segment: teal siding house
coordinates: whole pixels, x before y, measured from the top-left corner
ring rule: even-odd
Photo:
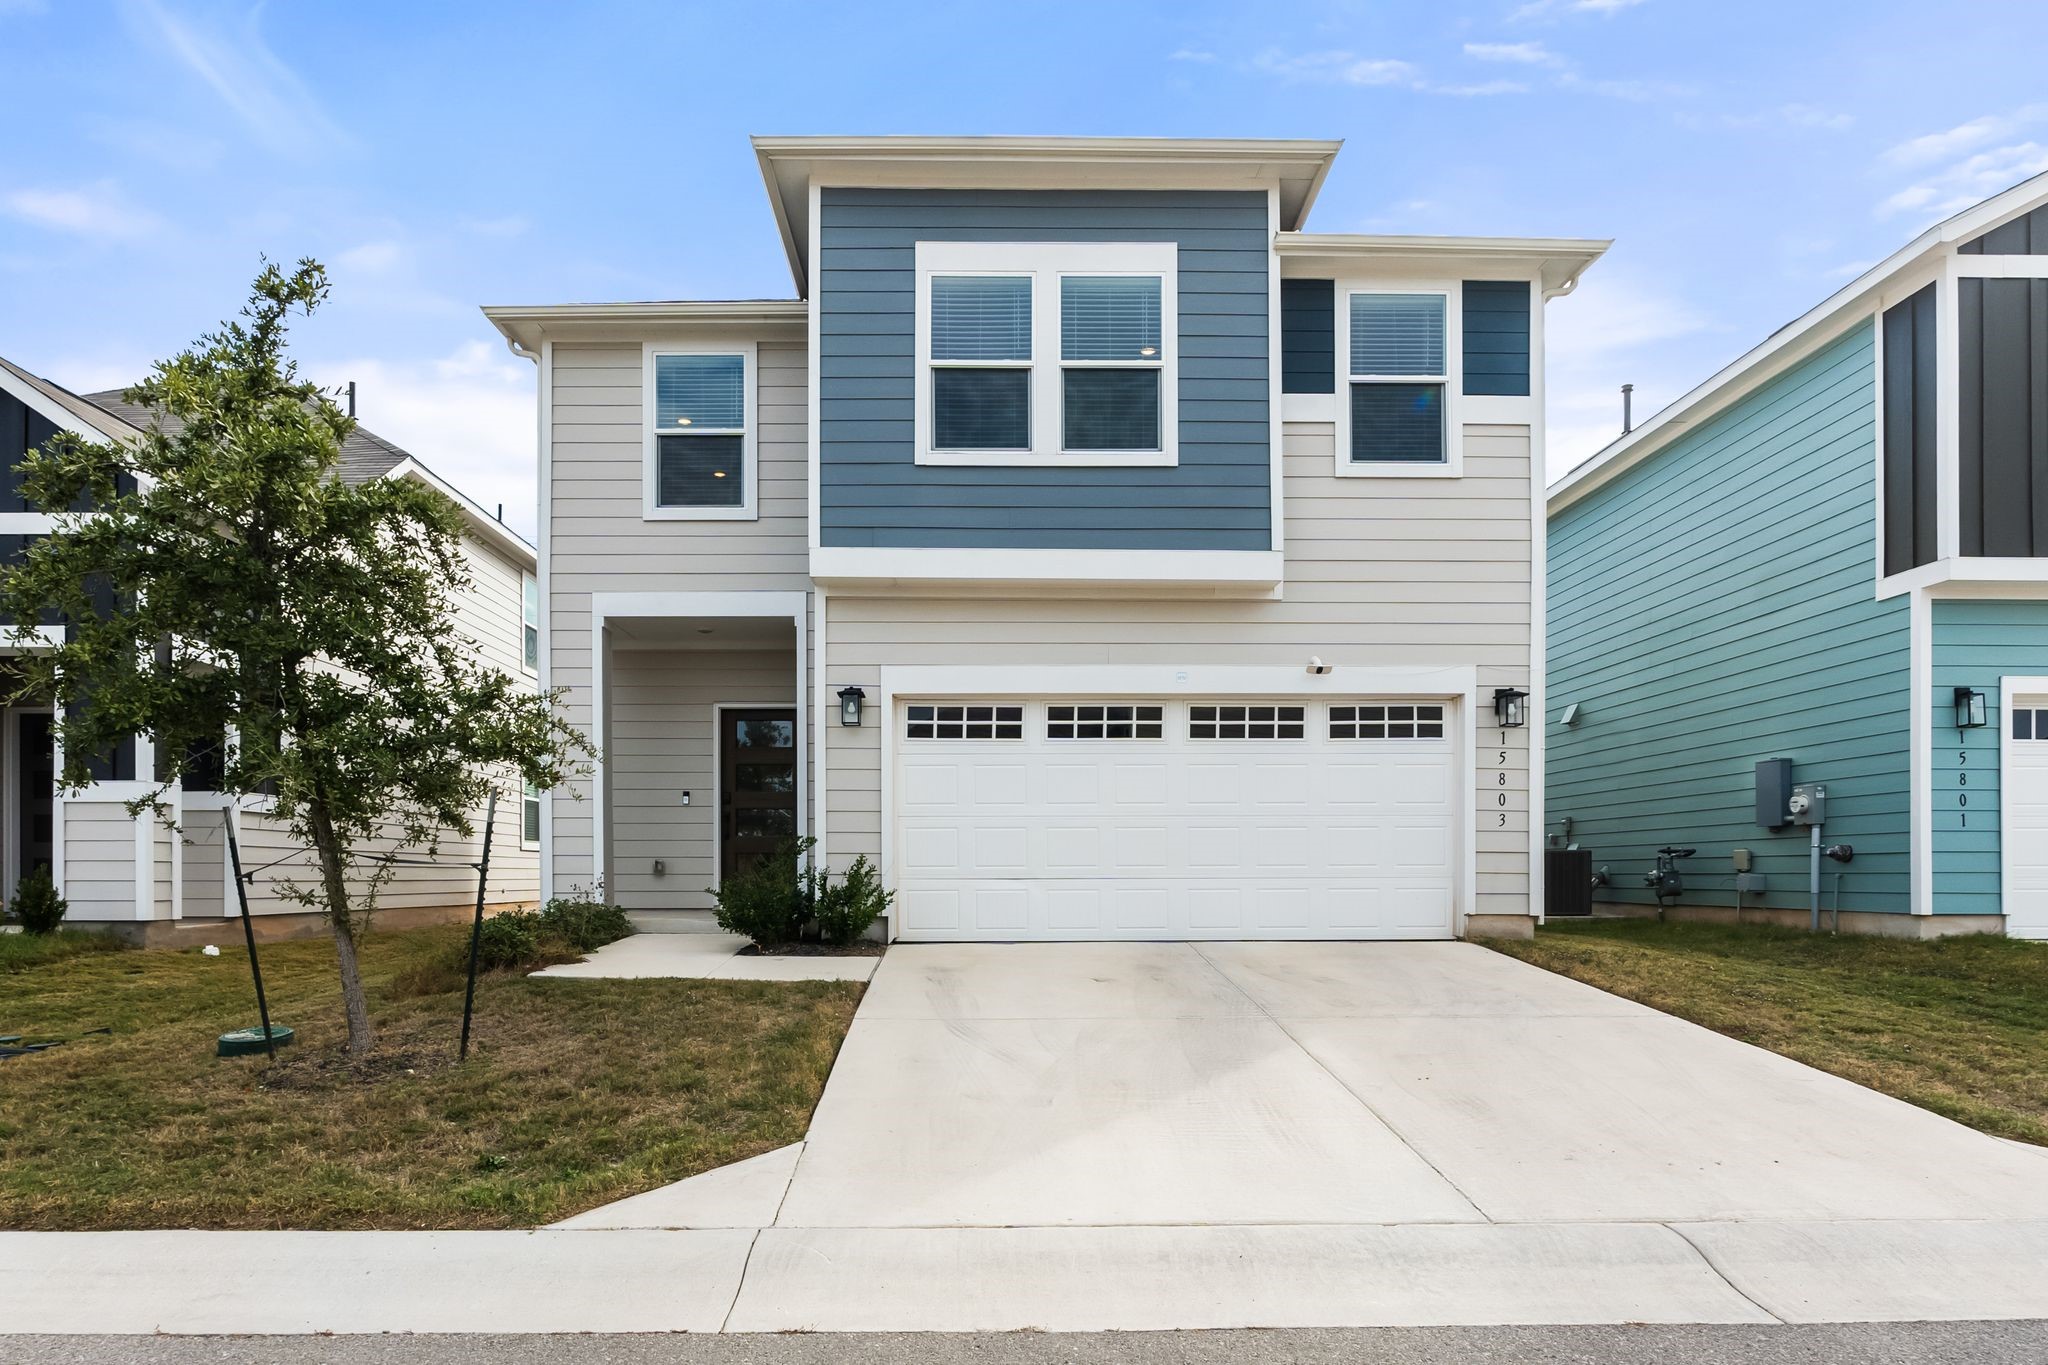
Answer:
[[[1939,224],[1549,488],[1545,803],[1548,847],[1590,851],[1597,910],[1648,914],[1658,906],[1657,855],[1675,847],[1682,889],[1661,888],[1667,913],[1687,917],[1756,920],[1917,937],[1980,931],[2048,939],[2048,176],[2039,176]]]

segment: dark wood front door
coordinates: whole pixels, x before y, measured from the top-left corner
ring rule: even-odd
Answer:
[[[39,867],[51,868],[54,857],[53,803],[55,774],[52,715],[46,712],[17,712],[18,789],[16,796],[18,873],[25,875]],[[4,888],[11,897],[13,887]]]
[[[797,780],[796,715],[794,709],[727,710],[719,712],[721,732],[719,736],[721,812],[720,853],[721,876],[728,877],[797,835]]]

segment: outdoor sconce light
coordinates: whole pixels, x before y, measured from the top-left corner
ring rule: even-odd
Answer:
[[[1526,700],[1529,694],[1524,690],[1503,687],[1495,689],[1493,697],[1494,708],[1498,725],[1503,728],[1518,728],[1524,726],[1526,719]]]
[[[1954,691],[1955,725],[1960,730],[1987,726],[1986,698],[1982,691],[1966,687],[1956,687]]]
[[[849,686],[839,690],[837,694],[839,700],[841,724],[848,727],[858,727],[862,725],[862,712],[865,693],[863,689],[857,686]]]

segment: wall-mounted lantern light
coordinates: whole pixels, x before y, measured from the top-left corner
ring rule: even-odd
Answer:
[[[1519,728],[1526,723],[1526,701],[1529,695],[1526,691],[1508,687],[1494,689],[1493,700],[1497,723],[1501,728]]]
[[[1956,687],[1953,694],[1956,726],[1959,730],[1984,727],[1987,723],[1986,698],[1982,691],[1966,687]]]
[[[857,686],[849,686],[839,690],[837,694],[839,701],[842,726],[859,727],[862,723],[862,712],[865,693],[863,689]]]

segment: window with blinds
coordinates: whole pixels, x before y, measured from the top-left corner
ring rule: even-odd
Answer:
[[[935,446],[949,450],[1025,450],[1031,445],[1032,278],[1028,276],[935,276],[931,282],[932,420]]]
[[[1062,446],[1070,451],[1153,451],[1161,445],[1160,413],[1163,346],[1161,331],[1162,280],[1155,276],[1068,276],[1060,278]]]
[[[746,501],[745,454],[746,443],[745,358],[742,354],[655,354],[652,367],[655,455],[653,506],[665,509],[740,509]]]
[[[1355,463],[1443,463],[1447,461],[1445,398],[1449,380],[1447,327],[1448,297],[1441,293],[1353,293],[1349,299],[1350,460]]]

